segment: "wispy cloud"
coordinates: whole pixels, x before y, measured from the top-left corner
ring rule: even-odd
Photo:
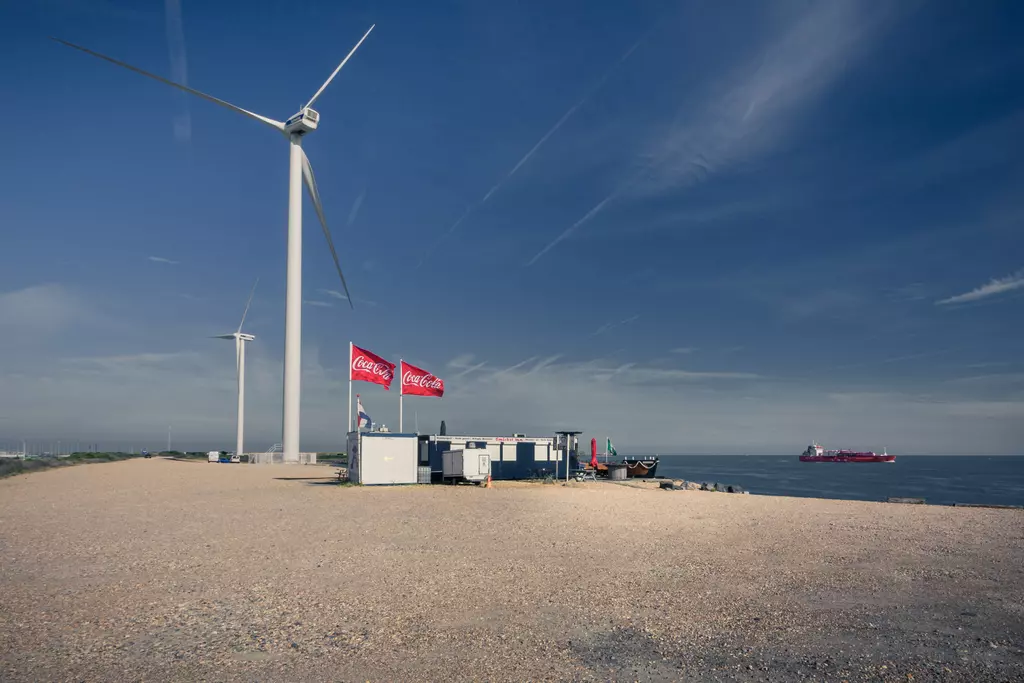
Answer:
[[[690,354],[696,351],[698,349],[695,347],[677,347],[670,350],[671,353],[676,354]]]
[[[179,261],[169,259],[164,257],[156,256],[149,256],[148,260],[153,262],[166,264],[175,265],[179,263]]]
[[[537,360],[537,356],[533,356],[506,368],[497,371],[495,374],[497,376],[508,373],[512,373],[528,364]]]
[[[633,364],[628,364],[615,367],[601,367],[595,364],[594,376],[599,379],[612,380],[623,383],[644,385],[665,384],[711,380],[757,380],[762,378],[758,373],[726,371],[691,371],[661,367],[646,367]]]
[[[829,317],[841,317],[864,304],[864,298],[862,294],[852,289],[830,288],[816,291],[788,300],[783,304],[783,308],[786,313],[797,318],[815,317],[821,315]]]
[[[613,201],[627,196],[641,198],[686,188],[745,161],[775,149],[785,140],[799,120],[798,110],[824,91],[864,49],[888,18],[886,10],[850,0],[836,0],[816,4],[792,21],[784,31],[765,40],[766,48],[749,58],[746,65],[709,100],[688,123],[659,132],[641,154],[643,162],[580,218],[539,251],[526,265],[531,265],[598,215]]]
[[[187,86],[187,63],[181,6],[181,0],[165,0],[166,33],[171,70],[171,79]],[[178,91],[174,95],[179,103],[179,113],[175,116],[174,125],[175,138],[182,142],[191,142],[191,116],[186,93]]]
[[[1018,289],[1024,288],[1024,269],[1014,274],[1001,278],[994,278],[987,283],[968,292],[937,301],[935,305],[944,305],[970,303]]]
[[[838,365],[834,367],[837,369],[847,369],[867,367],[877,365],[885,365],[909,361],[935,357],[950,353],[954,350],[948,348],[931,351],[919,352],[889,357]]]
[[[347,225],[350,226],[354,223],[359,212],[366,195],[366,191],[364,188],[354,201],[347,219]]]
[[[894,288],[888,294],[889,298],[895,301],[903,301],[907,302],[923,300],[927,298],[927,289],[924,283],[917,282]]]
[[[947,381],[948,384],[985,385],[1004,385],[1008,384],[1017,385],[1024,385],[1024,372],[1008,372],[1006,373],[993,373],[956,378]]]
[[[602,359],[583,361],[562,361],[561,354],[542,358],[531,357],[512,366],[483,374],[482,378],[492,380],[506,375],[524,377],[551,374],[560,376],[571,375],[603,382],[614,381],[630,384],[658,384],[712,380],[759,380],[763,377],[757,373],[727,370],[719,371],[690,371],[636,363],[614,364]],[[473,364],[474,357],[468,354],[449,361],[449,367],[456,368],[481,369],[484,364]]]
[[[15,332],[15,337],[30,331],[36,333],[60,329],[76,321],[90,318],[95,314],[89,306],[76,295],[60,284],[49,283],[7,292],[0,292],[0,329],[8,328]]]
[[[1024,419],[1024,401],[1004,400],[982,401],[963,401],[947,403],[943,407],[949,415],[957,417],[970,417],[988,420],[1011,419],[1019,421]]]
[[[919,155],[870,175],[864,179],[866,186],[880,185],[911,187],[955,181],[973,176],[990,169],[1005,167],[1015,162],[1018,158],[1013,145],[1007,145],[1006,141],[1020,138],[1024,133],[1024,111],[1018,110],[1003,118],[987,121],[972,129],[940,144]]]
[[[474,363],[475,357],[473,354],[462,354],[450,360],[447,364],[448,369],[460,371],[453,377],[458,378],[463,377],[471,373],[482,369],[486,366],[486,362],[482,361],[478,363]]]
[[[486,204],[493,195],[520,170],[561,127],[603,87],[616,69],[628,59],[649,37],[649,31],[638,40],[594,83],[589,90],[560,117],[511,169],[478,200],[468,205],[460,216],[425,252],[419,265],[423,264],[439,243],[456,231],[463,222],[477,209]]]
[[[324,289],[320,289],[319,292],[326,295],[339,300],[348,301],[348,297],[344,293],[337,290]]]
[[[176,352],[162,353],[145,352],[141,353],[106,356],[80,357],[62,358],[61,362],[74,366],[85,367],[96,367],[111,371],[121,369],[156,366],[179,363],[184,360],[195,358],[196,354],[192,352]]]
[[[640,316],[637,314],[617,322],[610,322],[603,325],[593,332],[591,336],[596,336],[607,332],[617,327],[631,323],[637,320]]]
[[[326,308],[327,307],[331,307],[334,305],[330,302],[315,300],[304,300],[303,303],[310,306]]]
[[[561,359],[561,354],[555,355],[540,359],[525,373],[528,375],[536,374],[555,364],[557,361]]]
[[[348,297],[341,291],[329,289],[318,289],[319,292],[329,297],[343,301],[348,301]],[[372,307],[377,305],[377,302],[358,297],[354,297],[354,303],[364,306]]]
[[[883,13],[855,0],[838,0],[814,4],[792,21],[784,31],[766,41],[766,48],[751,59],[719,97],[713,98],[695,119],[673,131],[665,138],[655,140],[648,155],[654,162],[652,171],[636,188],[639,192],[654,193],[686,187],[749,158],[766,153],[783,143],[799,120],[797,111],[825,91],[878,34],[887,17]]]
[[[461,354],[447,361],[447,367],[453,369],[463,369],[471,364],[475,360],[475,356],[472,354]]]
[[[581,429],[600,438],[608,433],[624,452],[657,452],[788,452],[802,444],[810,428],[827,443],[843,445],[864,437],[864,424],[872,425],[873,448],[902,452],[1016,452],[1012,427],[1024,408],[1024,400],[998,396],[982,401],[966,400],[958,393],[920,395],[898,391],[834,395],[835,387],[827,380],[811,383],[761,375],[753,368],[739,368],[731,361],[705,371],[674,369],[642,361],[624,364],[605,359],[581,361],[555,361],[532,373],[533,359],[516,368],[485,369],[450,384],[443,411],[434,414],[434,423],[447,416],[449,426],[481,433],[525,432],[542,434],[561,427]],[[992,425],[984,429],[984,440],[970,426],[975,423]],[[629,406],[629,420],[622,420],[623,406]],[[949,417],[969,413],[977,418]],[[914,434],[908,438],[908,425],[913,425]]]

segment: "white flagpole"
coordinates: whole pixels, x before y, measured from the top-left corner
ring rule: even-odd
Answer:
[[[349,369],[348,403],[348,432],[351,432],[353,412],[352,399],[352,364],[353,344],[350,340]]]
[[[403,410],[403,393],[402,389],[404,384],[401,377],[403,364],[404,360],[400,359],[399,368],[400,373],[399,412],[399,417],[400,421],[399,426],[399,433],[404,433]]]
[[[571,443],[572,436],[566,433],[565,463],[565,480],[567,484],[569,480],[569,458]]]

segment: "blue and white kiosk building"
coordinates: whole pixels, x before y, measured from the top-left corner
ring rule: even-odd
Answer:
[[[517,434],[510,436],[432,435],[419,435],[418,440],[418,465],[431,467],[432,480],[440,481],[444,451],[464,449],[468,441],[486,449],[491,458],[491,477],[496,480],[542,478],[547,476],[564,477],[566,457],[565,440],[557,437],[533,437]],[[570,463],[575,461],[576,443],[571,443],[570,448]]]

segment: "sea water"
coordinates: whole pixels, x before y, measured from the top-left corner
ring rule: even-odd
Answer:
[[[929,504],[970,503],[996,505],[1024,505],[1024,456],[899,456],[894,463],[801,463],[796,456],[757,456],[661,455],[656,474],[660,477],[740,486],[754,494],[880,501],[892,497],[923,498]]]

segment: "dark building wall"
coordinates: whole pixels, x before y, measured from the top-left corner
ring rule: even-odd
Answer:
[[[499,460],[491,460],[491,475],[493,480],[510,480],[542,477],[555,474],[555,462],[549,460],[549,446],[541,444],[517,442],[513,443],[503,442],[501,446]],[[443,453],[452,448],[452,441],[445,439],[432,439],[428,437],[420,437],[420,464],[431,466],[433,481],[440,481],[443,467]]]

